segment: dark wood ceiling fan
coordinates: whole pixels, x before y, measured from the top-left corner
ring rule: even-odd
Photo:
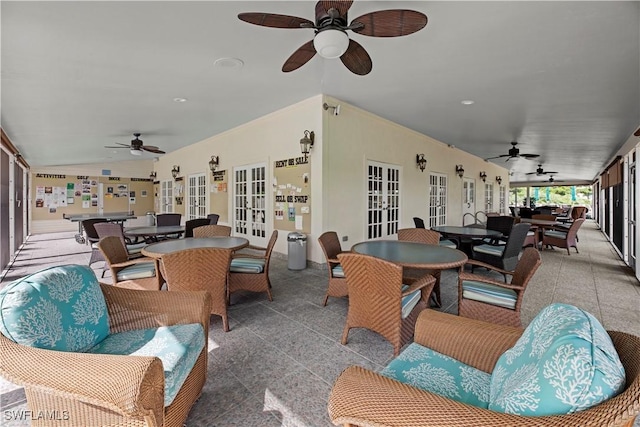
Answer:
[[[282,68],[283,73],[296,70],[313,58],[316,53],[325,58],[340,58],[344,65],[352,72],[358,75],[367,75],[372,69],[372,61],[366,50],[357,42],[349,38],[346,32],[351,31],[362,35],[376,37],[394,37],[407,35],[419,31],[427,25],[427,16],[420,12],[403,9],[383,10],[361,15],[348,23],[347,14],[354,0],[349,1],[318,1],[315,7],[315,22],[302,18],[293,16],[258,12],[239,13],[238,18],[242,21],[261,26],[276,28],[286,28],[290,29],[307,28],[316,30],[314,38],[297,49],[285,62]]]
[[[500,158],[506,158],[505,162],[509,161],[510,159],[517,158],[531,159],[536,158],[541,156],[538,154],[530,154],[520,153],[520,151],[517,147],[518,142],[513,141],[515,142],[511,142],[512,148],[508,149],[508,154],[505,154],[493,157],[487,158],[484,160],[490,160]]]
[[[134,133],[134,137],[130,144],[125,144],[116,142],[117,146],[105,146],[105,148],[129,148],[132,155],[141,155],[143,150],[146,151],[157,154],[164,154],[166,153],[158,148],[159,147],[148,145],[144,145],[142,140],[138,138],[142,135],[139,133]]]
[[[542,164],[539,164],[538,167],[535,172],[530,172],[525,174],[528,175],[533,175],[540,176],[548,174],[553,175],[553,174],[557,174],[559,172],[551,171],[546,171],[542,168]]]

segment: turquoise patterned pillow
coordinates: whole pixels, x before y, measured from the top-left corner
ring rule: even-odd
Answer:
[[[484,408],[488,407],[491,375],[454,359],[413,342],[403,352],[381,371],[381,374],[407,384],[461,402]]]
[[[104,339],[109,334],[109,327],[106,303],[95,274],[89,267],[77,265],[66,265],[46,269],[11,283],[0,291],[0,332],[13,341],[26,346],[63,351],[78,352],[86,351]]]
[[[489,409],[512,414],[541,416],[572,413],[589,408],[611,398],[623,390],[625,383],[625,372],[611,340],[606,331],[592,315],[571,305],[563,304],[552,304],[541,311],[526,329],[516,344],[499,358],[492,374]]]

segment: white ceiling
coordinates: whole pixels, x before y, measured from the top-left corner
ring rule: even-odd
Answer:
[[[1,126],[32,167],[132,159],[127,149],[111,151],[103,146],[130,142],[133,132],[142,132],[142,141],[170,152],[317,94],[325,93],[484,158],[507,153],[510,141],[518,141],[522,153],[541,153],[539,160],[496,161],[512,169],[512,181],[540,181],[545,178],[526,174],[542,163],[545,170],[558,171],[555,180],[592,181],[640,125],[640,2],[538,1],[487,2],[375,1],[356,0],[349,13],[350,19],[375,10],[405,8],[424,12],[429,18],[426,28],[412,35],[395,38],[373,38],[350,33],[370,54],[374,70],[367,76],[354,76],[338,61],[316,57],[295,72],[281,73],[281,66],[293,51],[313,37],[311,29],[274,29],[247,24],[236,17],[241,12],[271,12],[314,19],[314,2],[274,1],[119,2],[1,1]],[[241,70],[214,66],[214,60],[226,57],[240,58],[245,63]],[[469,107],[460,103],[468,98],[476,102]],[[172,102],[176,96],[189,99],[184,103]]]

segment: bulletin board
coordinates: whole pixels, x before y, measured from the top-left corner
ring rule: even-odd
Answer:
[[[228,194],[228,170],[214,171],[210,184],[210,208],[209,212],[218,214],[220,216],[218,221],[222,223],[228,223],[228,203],[229,199]]]
[[[274,203],[273,215],[275,229],[289,231],[297,231],[309,234],[311,230],[311,215],[310,208],[311,204],[310,167],[309,161],[303,157],[298,157],[274,161],[274,175],[273,179]]]
[[[153,184],[149,179],[109,177],[103,176],[98,177],[55,174],[35,174],[33,178],[32,209],[32,220],[48,220],[61,218],[65,215],[90,214],[98,214],[99,194],[99,184],[102,183],[103,195],[103,213],[122,212],[129,212],[133,211],[135,215],[144,215],[146,211],[153,210]]]

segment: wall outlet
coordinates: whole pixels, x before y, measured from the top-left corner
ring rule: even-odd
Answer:
[[[348,236],[343,236],[342,239],[343,242],[347,242],[348,240]]]

